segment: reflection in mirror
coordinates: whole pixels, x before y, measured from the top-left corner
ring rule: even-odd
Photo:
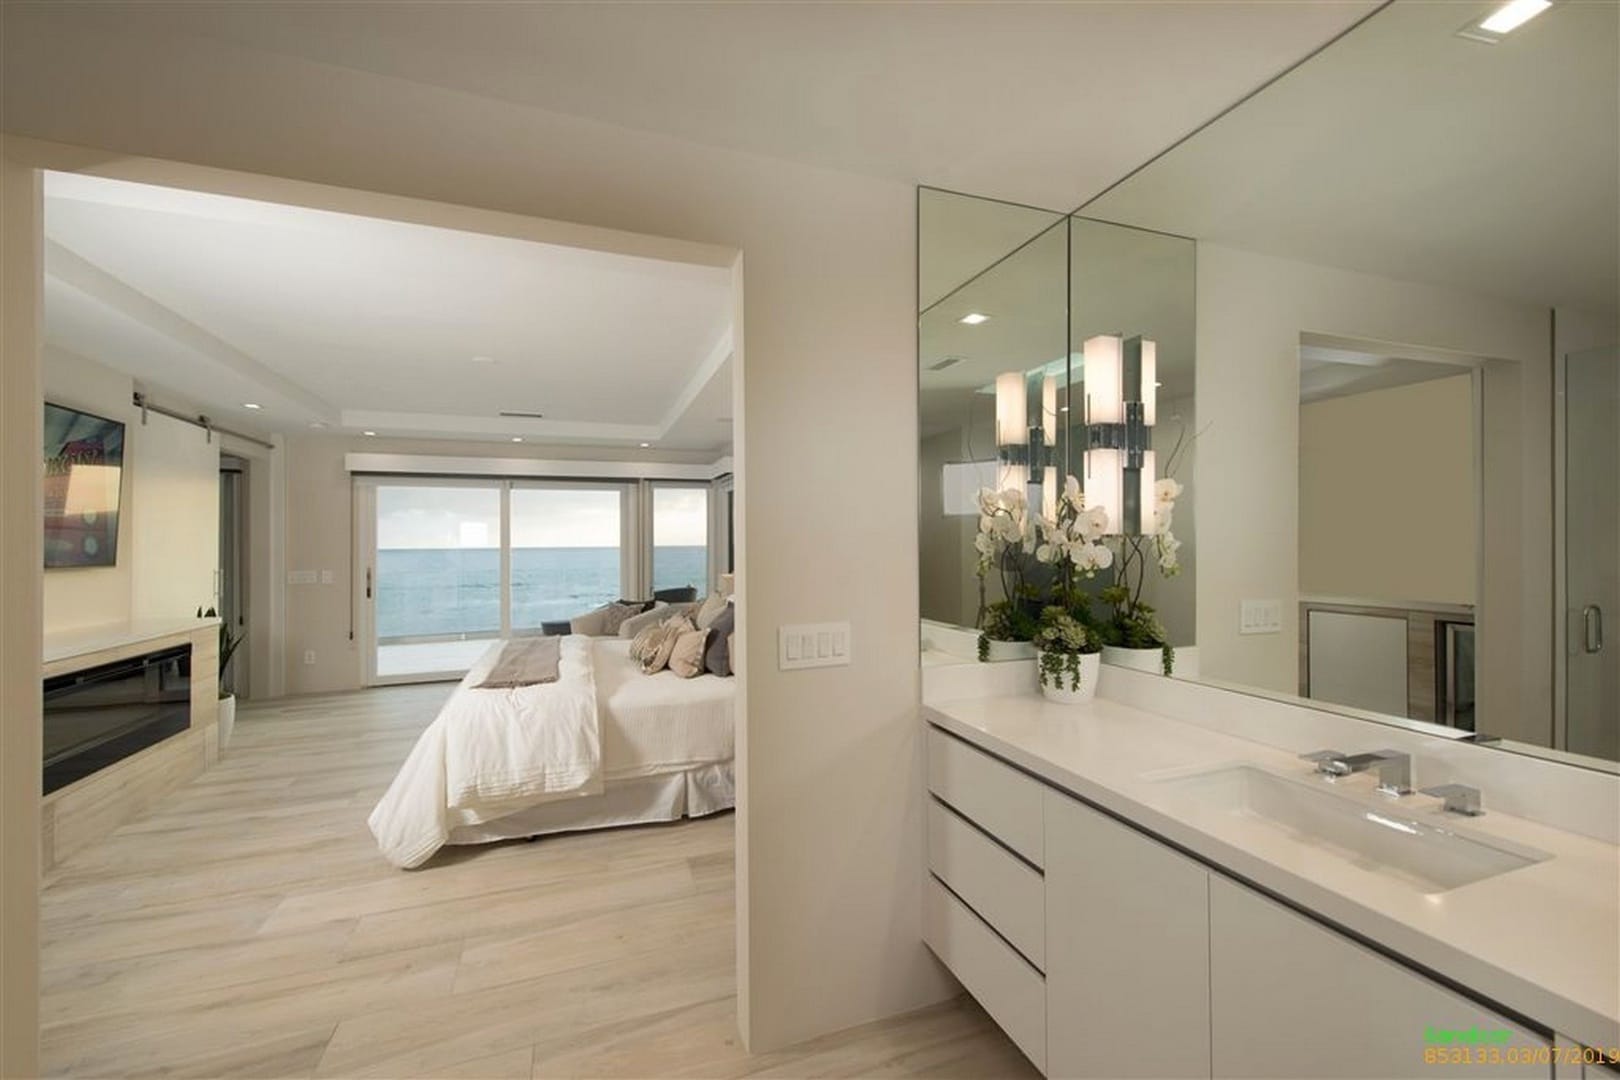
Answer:
[[[1503,747],[1610,769],[1620,756],[1620,660],[1603,631],[1620,610],[1620,352],[1620,250],[1620,4],[1559,2],[1492,44],[1458,34],[1492,5],[1395,0],[1330,46],[1083,207],[1085,216],[1197,240],[1197,565],[1193,627],[1201,677],[1273,696],[1302,695],[1361,716],[1447,734],[1499,737]]]
[[[1194,249],[1184,238],[929,189],[919,190],[920,564],[925,660],[930,663],[1031,658],[1042,612],[1054,604],[1069,607],[1090,632],[1085,647],[1093,655],[1106,644],[1119,660],[1161,671],[1168,662],[1194,669],[1195,589],[1191,565],[1190,502],[1176,503],[1174,477],[1185,488],[1193,456]],[[1002,504],[986,515],[980,496],[987,491]],[[1166,645],[1185,645],[1178,659]],[[1060,522],[1074,535],[1057,536]]]
[[[1068,238],[1063,214],[923,188],[919,192],[920,570],[926,656],[930,662],[974,660],[983,614],[1016,587],[1014,568],[978,576],[979,491],[1047,482],[1047,469],[1060,470],[1067,453],[1057,420],[1068,399],[1066,296]],[[995,659],[1033,656],[1027,643],[995,651]]]

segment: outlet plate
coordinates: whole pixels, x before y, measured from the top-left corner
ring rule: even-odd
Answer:
[[[846,622],[785,625],[779,628],[778,664],[780,670],[793,670],[817,667],[846,666],[850,663],[851,639],[850,623]]]

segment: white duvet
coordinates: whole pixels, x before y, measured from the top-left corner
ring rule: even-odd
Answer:
[[[558,682],[503,690],[474,689],[500,652],[496,644],[475,664],[417,743],[368,821],[382,854],[398,867],[417,867],[448,841],[452,829],[493,821],[546,802],[600,794],[606,782],[680,771],[733,758],[733,680],[704,675],[688,681],[668,672],[644,676],[627,656],[628,641],[570,636],[562,640]]]

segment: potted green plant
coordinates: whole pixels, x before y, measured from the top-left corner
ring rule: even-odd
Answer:
[[[222,753],[233,734],[236,709],[236,699],[229,675],[229,668],[235,652],[244,639],[244,635],[233,633],[225,620],[221,619],[219,629],[217,681],[218,699],[217,726],[218,748]],[[219,618],[217,609],[211,606],[205,610],[199,606],[197,618]]]
[[[1041,691],[1048,700],[1069,705],[1089,701],[1095,696],[1100,671],[1101,643],[1082,612],[1054,604],[1043,609],[1034,638]]]
[[[999,492],[986,488],[979,493],[980,518],[975,543],[980,594],[978,653],[980,661],[1026,659],[1033,655],[1032,639],[1035,631],[1039,599],[1037,592],[1027,581],[1028,562],[1036,547],[1037,517],[1031,513],[1023,489],[1012,487]],[[999,578],[1003,599],[986,604],[984,600],[985,585],[993,570]]]
[[[1106,642],[1102,658],[1112,665],[1169,675],[1173,674],[1175,654],[1164,627],[1153,608],[1141,599],[1150,560],[1165,578],[1179,574],[1178,552],[1181,545],[1170,530],[1175,502],[1183,488],[1175,480],[1166,478],[1155,485],[1154,531],[1141,535],[1116,537],[1119,547],[1114,584],[1100,592],[1101,598],[1112,607],[1112,614],[1102,628]]]

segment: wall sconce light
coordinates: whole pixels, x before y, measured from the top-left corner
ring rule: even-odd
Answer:
[[[1142,535],[1156,532],[1154,491],[1157,461],[1149,446],[1150,430],[1156,423],[1156,343],[1138,336],[1126,339],[1118,335],[1101,335],[1086,340],[1083,345],[1087,441],[1084,484],[1088,506],[1102,506],[1108,514],[1110,534]]]
[[[997,490],[1026,487],[1029,480],[1029,445],[1030,429],[1028,424],[1025,376],[1020,370],[998,374],[995,385],[996,425],[996,443],[999,466]]]

